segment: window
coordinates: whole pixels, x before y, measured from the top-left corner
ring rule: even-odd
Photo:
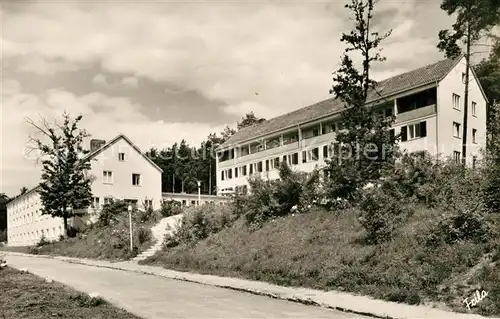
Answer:
[[[460,138],[460,124],[456,122],[453,122],[453,136],[457,138]]]
[[[476,109],[477,103],[473,101],[471,104],[471,108],[472,116],[476,116]]]
[[[113,183],[113,179],[112,172],[110,171],[103,171],[103,183],[111,184]]]
[[[302,162],[304,163],[313,161],[317,161],[319,157],[319,148],[316,148],[312,149],[305,151],[302,152],[302,157],[303,155]]]
[[[453,108],[457,110],[460,110],[460,96],[456,94],[453,94],[452,98],[453,98],[452,102],[453,104]]]
[[[221,178],[222,182],[225,178],[224,179],[225,175],[224,177],[224,171],[221,171]]]
[[[322,123],[322,134],[326,134],[331,133],[336,131],[336,124],[333,122],[326,122]]]
[[[249,167],[249,173],[250,175],[253,174],[254,170],[254,164],[250,164]]]
[[[154,207],[152,205],[152,201],[151,199],[147,199],[144,201],[145,207],[145,208],[149,208],[152,207],[150,208]]]
[[[141,176],[142,175],[138,174],[133,173],[132,176],[132,185],[136,186],[140,186],[141,184]]]
[[[232,179],[232,169],[228,169],[230,170],[227,170],[227,175],[228,179]]]
[[[454,151],[453,155],[454,159],[454,161],[458,163],[459,161],[460,163],[461,153],[458,151]]]
[[[328,150],[328,145],[324,145],[323,148],[323,158],[327,158],[329,157]]]
[[[118,160],[121,161],[125,161],[125,153],[118,153]]]
[[[476,140],[477,134],[477,129],[472,129],[472,139],[474,144],[478,143],[477,142]]]
[[[243,165],[245,166],[242,166],[242,175],[245,176],[247,175],[247,165]]]
[[[259,161],[257,164],[257,172],[262,172],[263,170],[263,166],[262,161]]]
[[[466,74],[462,72],[462,83],[465,84],[466,82]]]
[[[298,153],[295,153],[291,155],[291,164],[293,165],[297,165],[298,163]]]
[[[104,200],[104,204],[111,204],[112,202],[112,198],[110,197],[105,197]]]
[[[234,172],[235,178],[238,178],[238,168],[234,168]]]
[[[403,126],[401,129],[401,141],[405,141],[412,140],[419,138],[425,137],[427,136],[426,127],[426,121],[421,122],[413,124],[407,126]]]
[[[266,171],[269,171],[270,169],[270,165],[269,160],[266,160]]]
[[[472,168],[475,169],[477,164],[477,156],[473,156],[472,159]]]

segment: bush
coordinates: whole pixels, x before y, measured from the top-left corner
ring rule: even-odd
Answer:
[[[139,245],[143,245],[143,244],[148,242],[148,241],[152,240],[152,234],[150,230],[143,227],[140,227],[140,228],[136,230],[136,235]]]
[[[173,200],[166,200],[161,203],[161,207],[160,212],[163,217],[168,217],[180,214],[182,213],[182,208],[181,204],[177,201]]]
[[[439,221],[434,231],[434,236],[431,240],[435,241],[441,239],[446,243],[450,244],[467,240],[472,240],[478,243],[486,242],[493,231],[489,222],[479,206],[476,209],[466,208],[456,212],[445,214]]]
[[[41,237],[36,245],[37,247],[41,247],[45,245],[50,244],[50,241],[47,240],[45,236],[46,235],[42,235],[42,237]]]
[[[279,174],[280,178],[273,181],[266,181],[260,178],[250,178],[249,181],[251,191],[246,200],[247,209],[244,213],[247,224],[257,227],[260,227],[267,220],[292,213],[303,213],[308,211],[319,198],[319,172],[316,170],[309,174],[301,172],[294,172],[285,164],[280,166]],[[245,210],[241,205],[241,199],[236,199],[240,202],[236,203],[239,215],[240,209]]]
[[[232,206],[222,206],[217,207],[213,205],[204,205],[202,206],[195,206],[188,208],[182,218],[181,226],[175,231],[173,235],[166,235],[164,242],[165,247],[174,247],[181,243],[194,244],[206,238],[211,234],[216,233],[229,226],[239,217],[232,212]]]
[[[7,240],[7,231],[5,228],[4,230],[0,230],[0,242],[6,242]]]
[[[378,188],[363,191],[362,199],[359,205],[361,211],[359,217],[359,223],[363,226],[367,233],[367,242],[372,243],[378,243],[389,239],[398,225],[407,215],[410,211],[397,199]]]
[[[109,226],[112,222],[116,221],[117,216],[121,213],[125,212],[128,208],[128,204],[121,200],[112,200],[108,203],[105,203],[100,214],[99,213],[98,222],[101,226]]]

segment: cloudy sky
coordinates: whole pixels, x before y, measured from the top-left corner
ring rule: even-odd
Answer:
[[[234,125],[248,110],[267,118],[296,109],[329,97],[328,92],[331,85],[331,72],[337,68],[343,47],[339,41],[341,32],[350,30],[352,23],[342,1],[146,1],[139,4],[125,1],[88,1],[1,2],[1,32],[2,76],[0,192],[15,196],[23,185],[30,188],[38,182],[40,171],[32,159],[25,156],[26,141],[31,131],[25,118],[56,118],[65,110],[84,116],[83,125],[94,137],[108,140],[120,133],[126,134],[145,151],[152,146],[162,147],[184,138],[190,143],[198,143],[211,132],[220,132],[226,124]],[[392,27],[394,33],[383,45],[387,62],[373,69],[377,80],[439,60],[444,56],[436,49],[437,31],[451,26],[451,20],[439,8],[439,0],[381,0],[376,11],[376,28],[382,31]]]

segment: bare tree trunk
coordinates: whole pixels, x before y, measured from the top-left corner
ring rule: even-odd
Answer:
[[[64,233],[64,237],[68,237],[68,217],[66,213],[64,213],[63,216]]]
[[[211,160],[212,162],[211,156],[209,159],[209,186],[208,184],[209,190],[209,194],[212,195],[211,188],[212,184],[211,180],[212,170]]]

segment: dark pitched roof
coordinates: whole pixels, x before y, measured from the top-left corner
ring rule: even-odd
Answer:
[[[218,148],[221,149],[275,132],[311,121],[332,115],[339,112],[343,109],[343,104],[339,99],[331,98],[300,109],[268,120],[243,129],[235,134]],[[369,93],[367,102],[372,102],[378,99],[396,94],[441,80],[448,74],[461,58],[454,59],[446,59],[378,82],[377,89]]]
[[[95,151],[87,155],[87,158],[92,158],[111,146],[112,145],[117,141],[122,138],[135,150],[140,154],[154,167],[161,172],[163,172],[164,171],[147,156],[128,138],[123,134],[120,134],[114,138]]]
[[[119,135],[103,145],[103,146],[93,152],[88,154],[85,158],[92,158],[94,157],[112,145],[121,138],[122,138],[128,143],[138,152],[152,165],[161,172],[163,172],[163,170],[157,165],[148,157],[128,138],[123,134],[119,134]],[[21,195],[17,195],[11,202],[12,202],[23,196],[28,194],[40,188],[40,184],[28,190],[25,194]]]

